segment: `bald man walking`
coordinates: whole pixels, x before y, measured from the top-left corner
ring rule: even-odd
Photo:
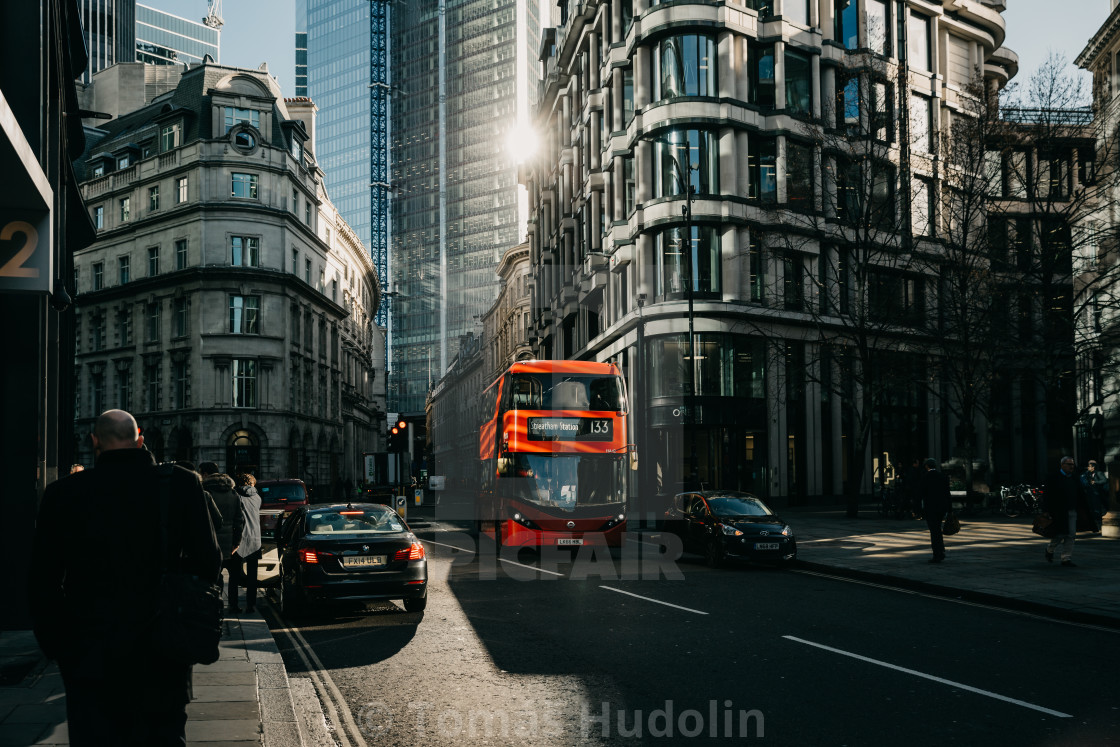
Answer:
[[[170,476],[167,522],[167,548],[163,548],[160,520],[160,480],[154,458],[145,448],[134,417],[123,410],[108,410],[97,419],[92,437],[96,466],[63,478],[47,487],[40,506],[32,552],[30,592],[35,635],[46,656],[57,660],[65,687],[69,737],[72,747],[87,745],[185,745],[186,706],[190,699],[191,665],[168,658],[144,635],[158,608],[158,588],[166,559],[169,569],[216,580],[220,572],[221,556],[198,475],[175,466]]]

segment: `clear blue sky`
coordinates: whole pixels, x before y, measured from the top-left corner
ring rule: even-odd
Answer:
[[[1003,15],[1007,25],[1007,38],[1004,44],[1017,53],[1020,59],[1019,81],[1026,81],[1053,51],[1063,53],[1072,66],[1073,61],[1110,13],[1110,0],[1006,0],[1007,8]],[[223,0],[223,15],[225,22],[221,37],[221,63],[234,66],[255,68],[267,60],[271,74],[277,78],[286,97],[294,95],[294,0]],[[198,22],[206,14],[207,0],[140,0],[145,4]]]

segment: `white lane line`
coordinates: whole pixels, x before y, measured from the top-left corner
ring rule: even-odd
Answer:
[[[600,588],[612,591],[647,601],[693,613],[703,615],[708,615],[709,613],[702,611],[681,606],[648,597],[643,596],[619,589],[601,585]]]
[[[317,676],[322,678],[324,688],[338,705],[342,721],[337,720],[339,713],[330,705],[331,697],[324,698],[328,706],[328,710],[338,727],[335,732],[336,736],[344,738],[342,727],[343,723],[349,728],[354,744],[360,747],[368,747],[359,728],[355,722],[345,699],[309,643],[296,628],[286,627],[282,631],[296,643],[295,648],[304,662]],[[308,664],[308,658],[314,663],[314,669]],[[287,621],[280,617],[286,625]]]
[[[540,568],[520,563],[504,558],[499,557],[500,561],[542,573],[553,575],[562,578],[565,574]],[[453,549],[467,553],[475,553],[476,551],[465,548],[450,545],[425,539],[421,539],[421,541]]]
[[[1062,718],[1072,718],[1072,715],[1060,712],[1002,695],[924,673],[821,644],[788,635],[784,635],[785,639],[811,646],[853,658],[862,661],[898,671],[971,692]]]

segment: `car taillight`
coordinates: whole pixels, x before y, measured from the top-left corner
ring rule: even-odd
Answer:
[[[310,564],[315,564],[319,563],[317,550],[312,549],[302,549],[300,552],[300,559],[303,563]]]
[[[413,542],[410,547],[396,551],[394,555],[394,561],[415,560],[419,560],[425,558],[425,551],[423,545],[419,542]]]

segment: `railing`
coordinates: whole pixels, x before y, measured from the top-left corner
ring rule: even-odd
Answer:
[[[1091,124],[1093,119],[1093,112],[1090,107],[1048,108],[1003,107],[1001,111],[1001,118],[1005,121],[1022,124],[1033,124],[1048,123],[1057,125],[1080,126]]]

